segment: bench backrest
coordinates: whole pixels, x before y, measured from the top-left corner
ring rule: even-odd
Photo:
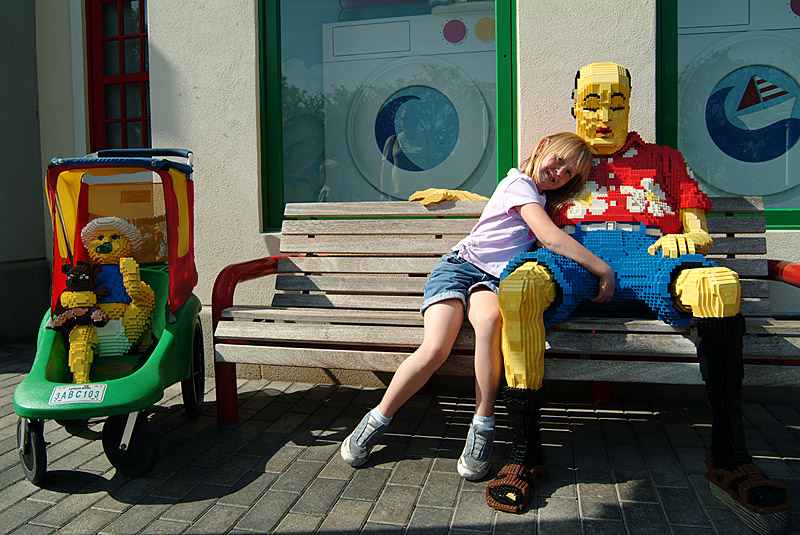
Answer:
[[[281,236],[281,254],[306,256],[279,259],[273,307],[345,308],[411,314],[421,306],[423,284],[439,258],[471,230],[485,205],[485,201],[447,201],[426,207],[417,202],[309,203],[287,204]],[[765,226],[762,198],[758,197],[712,198],[714,210],[706,222],[715,242],[709,257],[719,264],[737,271],[742,282],[742,313],[751,316],[769,316],[767,281],[754,279],[767,274]]]

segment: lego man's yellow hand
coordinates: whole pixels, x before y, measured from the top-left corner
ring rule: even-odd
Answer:
[[[702,231],[683,234],[671,234],[663,236],[660,238],[648,248],[648,253],[655,256],[660,249],[663,257],[667,257],[676,258],[681,255],[688,254],[706,254],[710,248],[713,241],[709,234]]]
[[[428,188],[428,189],[416,192],[409,197],[409,201],[420,201],[423,205],[427,205],[449,200],[488,200],[488,198],[468,191],[456,190],[450,190],[438,188]]]

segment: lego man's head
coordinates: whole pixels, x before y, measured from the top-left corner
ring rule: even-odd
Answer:
[[[136,257],[141,250],[143,240],[139,231],[135,226],[121,218],[113,217],[104,217],[93,220],[86,225],[81,232],[81,239],[88,252],[89,256],[94,263],[103,264],[117,264],[122,257]]]
[[[631,80],[629,71],[623,66],[613,63],[593,63],[580,69],[576,75],[576,86],[573,94],[574,102],[573,114],[577,121],[577,134],[588,143],[593,153],[603,155],[613,154],[623,146],[628,136],[628,127]]]

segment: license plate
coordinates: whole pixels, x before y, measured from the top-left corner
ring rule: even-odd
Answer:
[[[75,403],[99,403],[103,400],[107,385],[103,383],[97,384],[67,385],[54,387],[49,401],[49,405]]]

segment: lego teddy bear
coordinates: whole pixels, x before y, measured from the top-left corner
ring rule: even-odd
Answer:
[[[67,334],[69,345],[68,362],[75,383],[89,383],[89,371],[98,342],[97,328],[105,326],[109,319],[107,314],[97,306],[98,298],[103,298],[109,293],[106,287],[97,287],[97,275],[99,266],[82,262],[74,266],[67,264],[62,267],[62,272],[66,274],[66,289],[59,296],[56,311],[57,316],[52,321],[52,328]]]

